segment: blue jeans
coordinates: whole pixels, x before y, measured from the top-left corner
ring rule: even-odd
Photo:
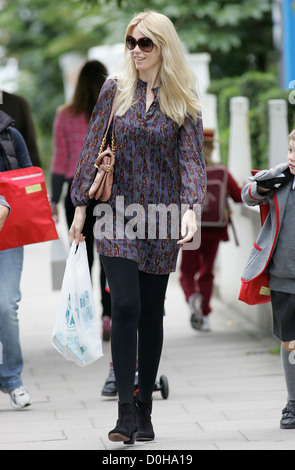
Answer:
[[[23,367],[23,361],[19,337],[18,304],[21,298],[20,285],[21,275],[23,267],[23,247],[2,251],[0,251],[0,391],[9,392],[18,387],[22,386],[21,374]]]

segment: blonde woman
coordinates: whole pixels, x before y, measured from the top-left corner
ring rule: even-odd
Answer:
[[[116,146],[114,181],[108,206],[104,205],[98,227],[103,225],[103,214],[111,208],[113,217],[105,227],[105,237],[99,229],[97,235],[97,246],[106,274],[110,288],[112,303],[112,328],[111,337],[112,355],[119,398],[119,416],[116,426],[109,434],[109,440],[133,443],[136,435],[136,440],[153,440],[155,436],[151,420],[152,396],[161,355],[163,340],[163,320],[164,302],[169,274],[175,270],[177,257],[181,245],[191,240],[197,229],[194,205],[202,205],[206,189],[206,176],[203,152],[203,139],[200,105],[195,89],[195,79],[184,59],[181,44],[174,27],[170,20],[164,15],[150,11],[136,15],[127,27],[125,38],[126,49],[125,66],[118,79],[112,78],[107,80],[103,87],[93,114],[72,187],[72,199],[76,208],[74,220],[70,231],[71,239],[79,243],[83,238],[82,230],[89,198],[89,189],[95,177],[94,163],[107,126],[117,88],[119,92],[113,124]],[[162,208],[183,208],[182,215],[176,223],[167,209],[166,236],[160,236],[164,218],[150,219],[151,209],[161,204]],[[134,380],[138,339],[138,366],[139,394],[135,404],[133,398]],[[141,217],[134,217],[135,208]],[[181,235],[174,235],[180,227]]]

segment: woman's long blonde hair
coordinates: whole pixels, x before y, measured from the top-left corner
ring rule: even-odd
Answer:
[[[153,11],[148,11],[137,14],[131,21],[126,29],[125,40],[128,35],[132,34],[133,29],[137,26],[142,33],[153,41],[162,57],[162,64],[159,72],[161,85],[159,89],[158,95],[161,111],[176,122],[181,126],[184,122],[186,116],[190,115],[196,122],[200,114],[201,106],[196,91],[196,80],[194,75],[187,63],[184,56],[180,40],[172,23],[168,17]],[[116,114],[122,116],[132,106],[138,77],[138,73],[136,69],[130,53],[125,44],[125,60],[123,69],[119,79],[120,87],[120,93],[117,100]]]

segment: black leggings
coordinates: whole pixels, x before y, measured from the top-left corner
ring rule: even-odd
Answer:
[[[146,402],[150,401],[155,383],[163,345],[163,320],[165,296],[169,275],[153,275],[139,271],[136,262],[127,259],[101,256],[101,259],[109,285],[111,294],[112,319],[111,338],[112,358],[120,403],[129,403],[133,400],[134,382],[136,367],[137,343],[138,341],[138,362],[139,400]]]

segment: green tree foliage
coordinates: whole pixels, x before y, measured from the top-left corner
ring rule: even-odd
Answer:
[[[0,0],[0,43],[4,52],[0,58],[0,65],[5,62],[5,57],[13,56],[18,58],[21,71],[20,92],[26,96],[31,105],[41,138],[45,138],[42,156],[44,161],[51,157],[50,141],[52,133],[52,124],[57,106],[64,102],[63,86],[59,61],[63,54],[73,50],[86,56],[89,48],[97,45],[121,42],[127,25],[134,13],[147,9],[153,9],[163,13],[170,17],[189,52],[209,52],[212,58],[211,65],[211,77],[216,78],[239,75],[250,69],[264,71],[273,58],[271,23],[271,0],[176,0],[4,0]]]
[[[211,71],[213,78],[239,74],[251,69],[265,70],[273,57],[272,31],[271,0],[188,0],[184,1],[180,0],[85,0],[86,2],[102,6],[102,9],[111,6],[113,11],[120,11],[120,17],[127,24],[131,16],[136,12],[148,9],[153,9],[167,15],[173,22],[182,40],[190,52],[210,52],[212,59]],[[113,34],[110,30],[110,41]]]

